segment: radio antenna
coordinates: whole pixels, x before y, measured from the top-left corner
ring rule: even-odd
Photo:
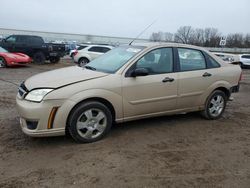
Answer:
[[[147,30],[158,20],[154,20],[150,25],[146,27],[143,31],[130,42],[129,45],[133,45],[131,44],[137,39]]]

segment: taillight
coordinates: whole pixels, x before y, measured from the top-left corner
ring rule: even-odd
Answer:
[[[77,55],[78,51],[74,51],[76,52],[73,52],[73,56]]]
[[[239,79],[239,83],[242,79],[242,72],[241,70],[240,78]]]

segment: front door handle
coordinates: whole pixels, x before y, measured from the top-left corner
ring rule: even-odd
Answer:
[[[213,75],[207,72],[206,72],[201,76],[205,77],[209,77]]]
[[[167,77],[163,79],[162,82],[165,82],[163,83],[168,82],[173,82],[174,80],[174,78],[171,78]]]

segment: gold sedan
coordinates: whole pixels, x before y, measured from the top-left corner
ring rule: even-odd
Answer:
[[[21,84],[16,99],[18,109],[20,116],[20,120],[22,131],[28,135],[37,137],[44,136],[53,136],[64,135],[67,130],[74,139],[79,142],[93,142],[99,140],[108,133],[111,127],[114,122],[119,123],[143,118],[196,111],[200,111],[203,116],[207,119],[215,119],[220,118],[232,93],[239,91],[239,83],[241,76],[241,68],[237,65],[233,65],[225,63],[217,57],[202,48],[188,45],[165,43],[151,43],[147,44],[128,45],[115,48],[107,53],[92,61],[83,67],[73,66],[43,73],[33,76]]]

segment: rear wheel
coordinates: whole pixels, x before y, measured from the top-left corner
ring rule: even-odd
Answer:
[[[77,142],[86,143],[94,142],[99,140],[105,136],[109,131],[112,125],[112,116],[110,110],[103,104],[99,102],[94,101],[90,101],[82,104],[76,107],[72,112],[69,117],[68,127],[70,134]]]
[[[3,67],[7,67],[7,64],[4,58],[2,57],[0,57],[0,68]]]
[[[33,59],[35,63],[40,64],[44,64],[46,59],[45,55],[43,55],[45,54],[41,52],[37,52],[33,55]]]
[[[206,102],[204,112],[203,110],[201,114],[207,119],[212,120],[217,119],[221,117],[225,109],[227,101],[227,98],[224,92],[219,90],[215,90],[208,98]]]
[[[50,59],[49,59],[51,63],[58,63],[60,61],[60,57],[50,57]]]
[[[89,63],[89,60],[86,58],[81,58],[78,62],[79,66],[83,67],[84,66],[88,63]]]

